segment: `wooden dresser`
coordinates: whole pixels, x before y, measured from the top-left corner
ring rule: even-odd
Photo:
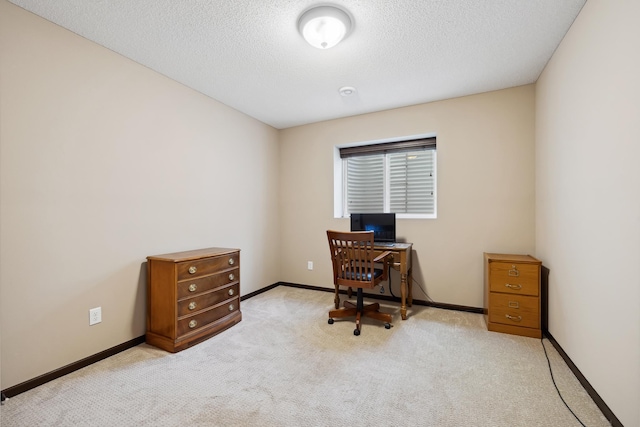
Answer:
[[[147,323],[146,342],[170,352],[177,352],[200,342],[241,321],[240,300],[240,253],[239,249],[209,248],[147,257]]]
[[[488,330],[537,338],[541,338],[541,288],[540,284],[541,274],[541,261],[529,255],[519,255],[484,253],[485,291],[484,312]]]

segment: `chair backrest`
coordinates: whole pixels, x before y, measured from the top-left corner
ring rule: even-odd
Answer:
[[[374,234],[372,231],[358,232],[343,232],[328,230],[327,233],[331,254],[333,269],[334,284],[336,285],[360,288],[372,288],[378,284],[383,278],[386,268],[381,270],[374,268]]]

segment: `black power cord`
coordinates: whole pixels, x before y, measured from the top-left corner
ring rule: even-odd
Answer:
[[[560,391],[555,381],[549,357],[546,348],[544,344],[544,338],[541,338],[541,344],[543,348],[548,365],[551,378],[558,395],[565,406],[569,411],[582,426],[587,427],[586,426],[569,406],[566,402],[562,396]],[[391,283],[391,268],[389,269],[388,282],[389,290],[393,298],[397,298],[393,293]],[[421,284],[414,279],[413,280],[420,288],[424,293],[428,300],[430,300],[426,291],[421,285]]]
[[[394,299],[400,300],[401,299],[393,294],[391,274],[392,269],[393,268],[389,267],[388,276],[388,285],[389,291],[391,295]],[[421,284],[414,278],[412,278],[412,282],[417,284],[424,294],[429,302],[433,302],[433,300],[428,296],[427,292]]]
[[[544,338],[541,338],[541,344],[544,350],[545,355],[548,363],[549,370],[551,377],[552,381],[561,400],[569,411],[582,426],[586,427],[584,423],[583,423],[569,406],[564,399],[561,394],[555,381],[549,357],[546,348],[544,344]]]
[[[398,299],[397,298],[394,294],[392,288],[392,278],[391,273],[392,269],[390,265],[389,267],[388,274],[388,283],[389,291],[391,295],[394,299]]]
[[[425,296],[427,300],[427,301],[432,303],[434,302],[429,296],[425,288],[417,281],[413,278],[412,278],[414,283],[416,283],[420,289],[421,289]]]

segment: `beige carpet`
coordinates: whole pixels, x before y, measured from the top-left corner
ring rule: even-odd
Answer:
[[[563,404],[553,386],[540,340],[487,332],[482,315],[423,307],[411,308],[407,321],[401,321],[398,306],[384,303],[384,310],[394,313],[394,325],[390,330],[365,320],[360,337],[353,336],[353,322],[344,320],[328,326],[326,313],[332,306],[333,294],[280,286],[242,303],[243,321],[225,332],[183,352],[171,354],[143,344],[10,399],[0,409],[1,427],[20,426],[390,426],[579,426],[578,422]],[[549,342],[545,341],[557,383],[567,402],[588,427],[610,425]]]

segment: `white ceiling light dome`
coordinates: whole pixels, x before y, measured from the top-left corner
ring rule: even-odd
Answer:
[[[298,27],[299,31],[306,41],[313,46],[320,49],[327,49],[336,45],[348,35],[352,28],[352,20],[347,12],[337,7],[325,5],[311,8],[301,15],[298,22]]]

